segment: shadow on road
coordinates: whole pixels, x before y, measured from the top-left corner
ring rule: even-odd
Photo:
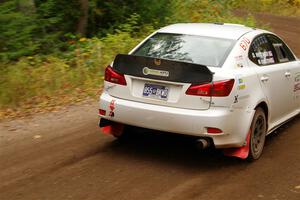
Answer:
[[[283,139],[283,137],[285,137],[289,134],[295,134],[295,132],[293,132],[289,129],[297,125],[299,126],[300,124],[300,115],[297,115],[297,116],[293,118],[283,125],[273,132],[272,134],[268,135],[265,146],[265,148],[272,148],[272,145],[275,145],[276,140]]]

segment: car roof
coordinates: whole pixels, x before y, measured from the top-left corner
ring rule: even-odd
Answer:
[[[210,37],[221,38],[227,39],[238,40],[240,37],[249,32],[254,30],[256,29],[252,28],[242,25],[238,24],[216,23],[181,23],[179,24],[175,24],[167,26],[157,31],[157,32],[162,33],[184,34],[189,35],[194,35]]]

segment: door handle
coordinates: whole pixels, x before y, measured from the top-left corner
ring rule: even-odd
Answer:
[[[288,70],[286,73],[285,71],[285,77],[287,77],[287,78],[291,76],[291,74]]]
[[[268,81],[269,79],[269,77],[265,75],[261,77],[261,81],[264,82]]]

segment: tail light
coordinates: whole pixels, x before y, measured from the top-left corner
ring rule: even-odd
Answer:
[[[105,81],[107,81],[113,83],[123,85],[127,85],[124,74],[119,73],[113,70],[114,69],[110,66],[108,66],[105,70]]]
[[[232,79],[228,80],[218,81],[211,83],[196,85],[191,85],[186,92],[187,95],[203,96],[207,96],[224,97],[229,95],[232,90],[234,83],[234,79]]]

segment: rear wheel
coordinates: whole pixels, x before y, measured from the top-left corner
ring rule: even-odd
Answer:
[[[257,160],[261,155],[264,147],[266,135],[267,127],[266,117],[264,112],[263,109],[259,108],[257,108],[251,125],[250,143],[249,150],[249,154],[248,159],[251,160]]]

